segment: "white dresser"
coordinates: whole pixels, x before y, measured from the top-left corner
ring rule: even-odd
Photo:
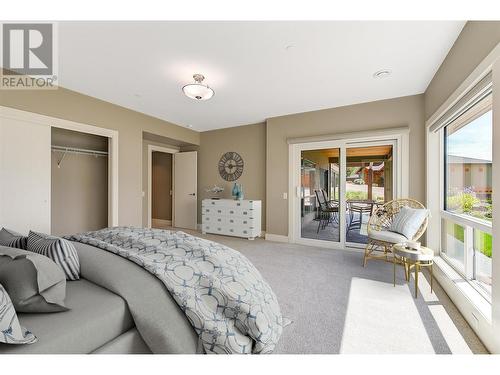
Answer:
[[[252,240],[261,235],[261,200],[243,200],[221,199],[204,199],[202,202],[202,233],[212,233],[246,238]]]

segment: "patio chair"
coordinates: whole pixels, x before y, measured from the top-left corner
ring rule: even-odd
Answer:
[[[376,209],[376,210],[369,219],[367,228],[368,236],[368,241],[365,250],[363,262],[364,267],[369,259],[380,259],[389,261],[389,255],[393,254],[392,249],[393,245],[411,240],[416,241],[421,237],[427,228],[428,220],[428,216],[426,216],[419,228],[410,239],[401,234],[389,230],[396,215],[400,212],[403,207],[407,207],[417,209],[425,209],[424,205],[417,201],[412,199],[398,199],[386,203]]]
[[[338,206],[335,207],[330,205],[328,201],[324,197],[323,193],[319,190],[315,190],[315,194],[318,202],[318,217],[319,221],[317,231],[318,234],[320,229],[325,229],[328,224],[333,221],[333,215],[337,214],[339,210]]]
[[[329,208],[333,209],[332,218],[334,222],[338,223],[338,217],[339,207],[340,205],[338,200],[332,199],[334,200],[329,199],[325,190],[324,189],[320,189],[322,193],[324,201],[326,202],[329,207]]]

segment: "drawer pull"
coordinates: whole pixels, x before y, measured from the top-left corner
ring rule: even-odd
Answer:
[[[230,223],[234,223],[234,220],[232,219],[230,219]]]
[[[234,232],[234,230],[232,229],[230,229],[230,232]]]
[[[232,210],[231,209],[230,214],[234,214],[234,211]]]
[[[243,221],[243,224],[247,224],[247,221]]]
[[[221,213],[221,210],[216,211],[219,213]]]
[[[218,221],[221,222],[221,218],[219,218]]]
[[[247,212],[245,211],[244,210],[243,215],[247,215]]]

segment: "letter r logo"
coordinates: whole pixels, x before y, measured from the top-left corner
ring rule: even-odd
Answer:
[[[3,24],[2,51],[4,74],[9,74],[4,70],[9,70],[11,74],[28,75],[53,75],[53,24]]]

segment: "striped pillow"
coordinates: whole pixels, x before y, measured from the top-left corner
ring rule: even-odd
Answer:
[[[80,277],[80,267],[78,255],[75,248],[72,243],[62,238],[30,231],[28,237],[27,246],[27,250],[44,255],[53,260],[56,264],[60,266],[64,272],[67,280],[78,280]]]
[[[404,235],[407,239],[412,240],[424,221],[428,217],[429,211],[426,209],[416,209],[404,206],[394,217],[389,230]]]
[[[6,228],[2,228],[0,231],[0,245],[10,247],[22,249],[27,250],[27,237]]]

